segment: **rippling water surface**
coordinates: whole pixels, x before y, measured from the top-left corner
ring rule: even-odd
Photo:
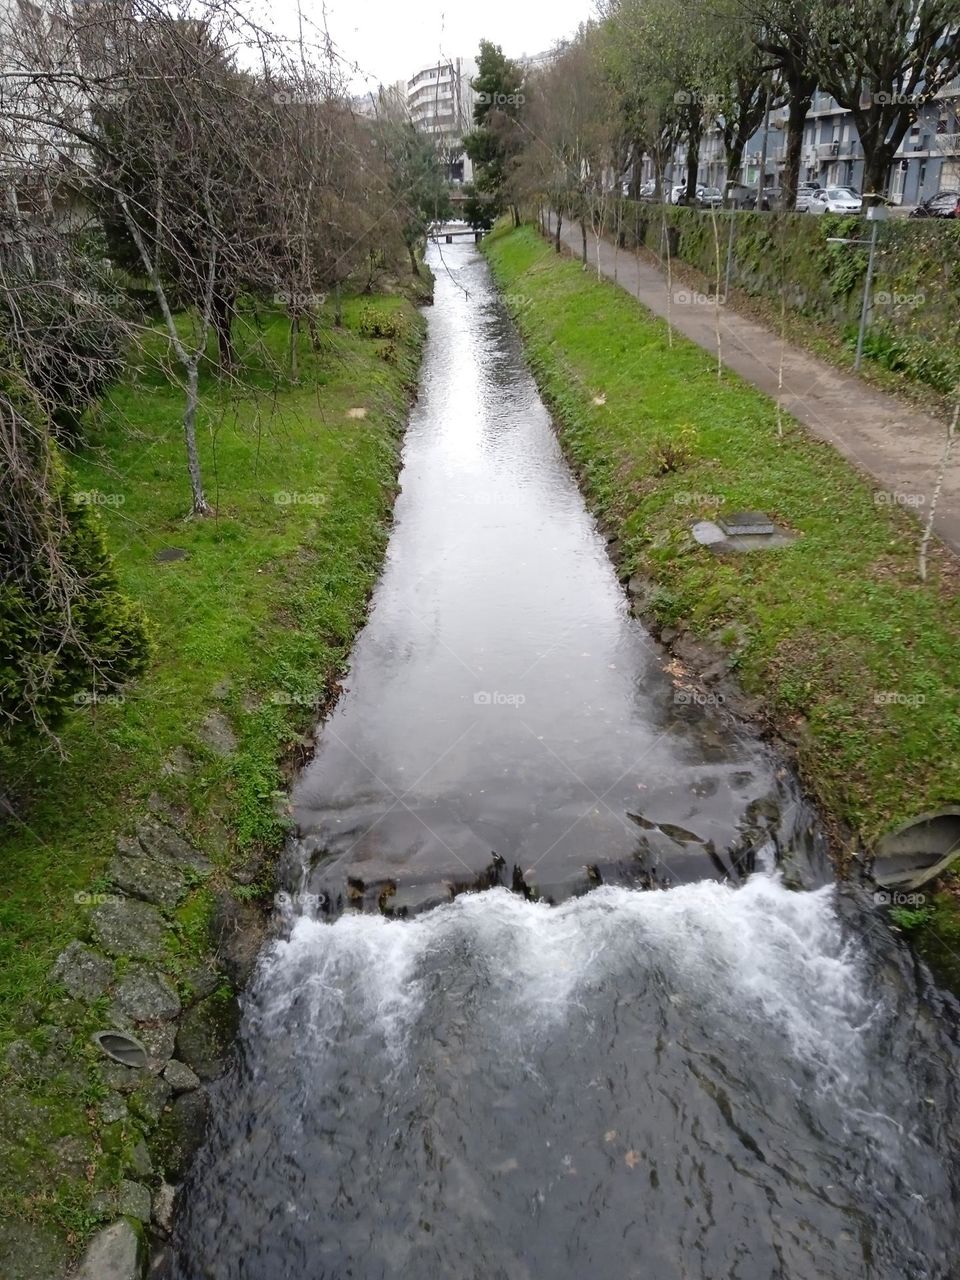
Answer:
[[[300,858],[310,870],[310,889],[339,898],[350,880],[375,897],[384,883],[470,885],[489,868],[494,852],[541,893],[556,897],[583,886],[585,865],[597,865],[604,877],[667,885],[750,869],[767,826],[790,844],[803,824],[792,789],[768,751],[669,679],[662,652],[628,610],[623,589],[561,452],[509,318],[473,245],[444,246],[444,267],[434,258],[437,281],[418,401],[408,430],[395,527],[368,623],[356,647],[346,691],[294,793]]]
[[[375,903],[386,884],[443,897],[472,885],[497,856],[558,906],[496,888],[466,894],[406,921],[355,911],[320,919],[290,912],[248,992],[236,1064],[214,1091],[214,1124],[180,1203],[176,1280],[502,1280],[772,1280],[956,1278],[958,1059],[951,1015],[860,891],[827,884],[815,821],[777,757],[724,717],[677,699],[660,654],[628,613],[620,587],[559,451],[508,322],[473,247],[444,247],[419,405],[413,418],[389,559],[342,698],[296,791],[298,838],[291,846],[287,885]]]

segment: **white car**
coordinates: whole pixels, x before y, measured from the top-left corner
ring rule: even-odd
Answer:
[[[822,189],[819,182],[812,180],[802,181],[798,184],[795,207],[795,212],[801,212],[808,211],[810,202],[817,191]]]
[[[854,214],[862,212],[862,196],[851,187],[828,186],[827,188],[813,192],[807,206],[809,212],[815,214],[831,213],[842,214]]]
[[[675,205],[679,204],[685,193],[687,188],[686,182],[673,186],[671,190],[669,202]],[[698,199],[704,188],[698,184],[695,193],[695,201]]]

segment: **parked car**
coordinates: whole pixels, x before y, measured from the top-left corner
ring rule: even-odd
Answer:
[[[671,190],[669,202],[676,205],[682,203],[687,189],[686,182],[672,186]],[[696,185],[694,201],[696,203],[699,199],[700,194],[705,188],[700,185]]]
[[[696,204],[702,207],[711,207],[716,208],[722,206],[723,202],[723,196],[721,191],[715,187],[702,187],[697,190]]]
[[[778,189],[766,187],[762,190],[759,207],[763,212],[780,207],[780,193]],[[758,207],[758,198],[756,188],[747,188],[747,194],[742,198],[741,207],[754,210]]]
[[[648,202],[653,200],[656,192],[656,184],[655,180],[648,180],[641,185],[638,193],[639,201]]]
[[[812,197],[819,191],[823,189],[818,181],[809,180],[798,183],[795,207],[797,212],[807,211]]]
[[[960,218],[960,192],[954,191],[941,191],[934,196],[919,204],[910,213],[909,218]]]
[[[808,206],[808,212],[819,215],[825,213],[850,214],[862,212],[863,202],[860,193],[849,187],[829,186],[827,188],[814,192],[810,199]]]

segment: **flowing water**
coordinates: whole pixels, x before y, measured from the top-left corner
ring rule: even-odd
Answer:
[[[604,547],[561,455],[514,334],[473,245],[444,248],[418,404],[411,423],[389,557],[341,699],[294,794],[298,838],[290,845],[285,916],[248,992],[236,1064],[214,1091],[214,1124],[182,1198],[173,1269],[178,1280],[434,1280],[579,1280],[588,1276],[658,1280],[960,1276],[952,1222],[958,1189],[956,1023],[862,890],[830,884],[815,818],[777,757],[715,706],[700,705],[630,614]],[[386,918],[376,908],[410,910],[411,919]]]

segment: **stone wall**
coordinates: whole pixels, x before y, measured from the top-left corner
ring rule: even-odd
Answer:
[[[733,222],[730,281],[732,288],[779,308],[781,286],[785,289],[787,311],[805,316],[825,327],[831,336],[855,343],[868,259],[866,246],[830,243],[829,237],[868,238],[871,226],[862,217],[718,210],[715,218],[706,210],[623,201],[606,211],[606,231],[628,250],[639,244],[662,258],[669,240],[671,254],[704,274],[712,287],[719,276],[721,294],[724,288],[731,218]],[[866,356],[910,378],[949,394],[960,381],[960,220],[894,218],[880,224],[866,346]]]

